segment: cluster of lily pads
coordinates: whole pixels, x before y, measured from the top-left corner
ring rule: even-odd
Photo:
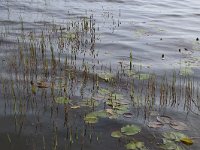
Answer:
[[[160,145],[160,149],[161,148],[165,150],[184,150],[184,147],[180,144],[183,143],[186,145],[192,145],[193,143],[192,139],[186,135],[182,133],[178,132],[176,132],[170,131],[172,132],[167,132],[162,134],[163,138],[162,141],[163,139],[163,144]]]
[[[165,132],[161,135],[163,136],[162,141],[163,141],[161,145],[160,146],[161,149],[168,150],[184,150],[184,147],[180,144],[183,143],[186,145],[192,145],[193,143],[192,139],[186,135],[182,133],[174,131],[168,131],[170,132]],[[189,130],[188,126],[184,123],[180,121],[170,118],[172,117],[166,116],[157,116],[156,121],[152,121],[147,124],[148,127],[153,128],[160,128],[164,126],[165,125],[167,125],[173,129],[181,131],[185,130]]]
[[[141,128],[136,125],[132,125],[134,124],[130,125],[127,125],[121,128],[121,130],[113,131],[111,134],[112,137],[115,138],[127,138],[131,136],[135,136],[134,135],[139,133],[141,130]],[[129,143],[125,145],[126,149],[131,150],[147,150],[147,149],[144,144],[144,142],[138,141],[134,139],[131,139]]]
[[[129,103],[125,101],[123,95],[116,93],[112,92],[109,90],[105,88],[100,88],[98,91],[97,96],[87,100],[83,100],[78,103],[78,105],[71,104],[72,100],[69,99],[65,97],[59,97],[55,98],[55,102],[59,104],[70,104],[72,109],[76,109],[82,107],[86,107],[95,108],[102,103],[106,105],[104,108],[106,109],[93,111],[85,115],[84,119],[85,123],[92,124],[94,124],[98,122],[100,118],[107,118],[111,119],[115,118],[119,118],[120,115],[125,116],[128,118],[132,116],[132,115],[129,111],[128,113],[129,108],[129,106],[128,108]],[[192,145],[193,143],[192,139],[183,133],[170,131],[171,132],[165,132],[161,135],[163,136],[162,140],[162,144],[158,144],[160,148],[166,150],[184,150],[182,143],[188,145]],[[141,131],[141,128],[137,126],[132,124],[133,125],[127,125],[121,128],[121,130],[114,131],[110,134],[114,138],[123,138],[128,139],[129,143],[125,144],[126,149],[131,150],[147,150],[143,142],[133,139],[135,138],[130,137],[133,136]],[[182,122],[175,120],[168,116],[161,116],[157,115],[156,121],[150,121],[147,125],[148,127],[153,128],[159,128],[165,126],[163,125],[168,125],[172,128],[176,130],[188,130],[188,128],[186,124]],[[47,84],[43,82],[40,82],[36,84],[40,88],[47,88]]]
[[[113,93],[107,89],[101,88],[98,92],[98,99],[100,99],[100,101],[99,103],[95,98],[93,102],[92,100],[93,106],[97,106],[98,104],[102,103],[106,106],[104,106],[105,109],[92,112],[86,115],[84,119],[86,123],[94,123],[98,122],[98,119],[101,118],[107,118],[111,119],[118,118],[121,116],[128,118],[129,118],[133,115],[129,112],[129,103],[124,101],[123,95],[117,93]],[[87,104],[86,102],[85,104]]]
[[[180,144],[182,143],[186,145],[192,145],[193,143],[192,139],[183,133],[170,131],[171,132],[165,132],[161,135],[163,136],[162,141],[163,141],[161,145],[160,143],[159,146],[161,149],[168,150],[184,150],[184,146]],[[135,125],[127,125],[123,127],[122,126],[121,130],[113,131],[111,134],[112,137],[115,138],[127,138],[127,136],[132,136],[140,132],[141,130],[141,128]],[[125,145],[126,149],[131,150],[147,150],[147,149],[144,144],[144,142],[141,142],[134,139],[130,139],[132,140],[127,144]]]
[[[132,113],[128,112],[129,110],[129,103],[124,100],[123,95],[109,91],[109,90],[104,88],[100,88],[96,97],[93,97],[89,99],[84,99],[78,102],[78,104],[74,104],[74,101],[73,101],[66,97],[57,97],[55,98],[55,102],[59,104],[70,104],[70,106],[72,109],[76,109],[82,107],[87,107],[92,108],[93,111],[85,115],[84,119],[85,123],[93,124],[98,122],[99,118],[106,118],[113,119],[118,118],[121,116],[122,116],[126,118],[130,118],[132,117]],[[95,108],[101,104],[103,104],[105,105],[103,110],[98,110],[94,111]]]
[[[147,125],[148,127],[153,128],[160,128],[164,126],[164,125],[168,125],[172,128],[176,130],[187,130],[189,129],[187,125],[186,124],[182,122],[171,118],[172,117],[166,116],[157,116],[156,121],[150,121]]]

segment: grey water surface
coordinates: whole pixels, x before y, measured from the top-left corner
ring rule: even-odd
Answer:
[[[19,46],[18,40],[20,39],[22,32],[27,38],[32,32],[39,36],[43,32],[51,34],[53,26],[58,29],[65,28],[68,23],[79,21],[83,18],[92,18],[95,24],[95,44],[94,49],[98,56],[95,60],[90,53],[85,53],[84,58],[88,64],[100,67],[104,66],[108,71],[110,67],[116,73],[120,69],[120,63],[126,66],[130,65],[130,53],[132,54],[134,67],[145,73],[155,73],[158,77],[158,88],[163,79],[159,76],[166,75],[170,80],[175,71],[177,75],[177,91],[181,90],[181,85],[186,85],[185,93],[187,93],[187,84],[181,80],[184,70],[191,76],[191,81],[194,86],[192,93],[198,92],[199,88],[200,44],[200,1],[194,0],[90,0],[0,0],[0,78],[1,76],[0,87],[0,149],[5,150],[24,150],[57,149],[61,150],[65,149],[80,150],[97,150],[126,149],[124,145],[133,139],[115,139],[110,136],[112,131],[119,130],[123,125],[135,123],[142,128],[141,133],[134,138],[145,143],[147,149],[154,150],[160,149],[158,145],[162,142],[162,133],[171,129],[168,124],[162,129],[151,129],[146,126],[151,117],[146,117],[145,112],[146,108],[130,108],[130,112],[134,115],[131,119],[121,117],[117,119],[100,119],[98,123],[94,125],[85,124],[83,118],[88,112],[89,108],[83,108],[70,110],[67,114],[67,124],[64,112],[69,106],[52,104],[52,94],[50,90],[38,89],[37,93],[34,97],[28,90],[30,82],[19,85],[14,85],[15,93],[12,89],[15,73],[22,74],[24,72],[13,72],[8,68],[13,65],[8,60],[12,57],[18,54]],[[186,104],[180,100],[180,105],[169,107],[159,107],[157,102],[154,110],[158,111],[160,115],[166,115],[178,120],[184,122],[189,126],[190,130],[182,132],[194,138],[194,144],[191,146],[183,146],[184,149],[193,150],[199,150],[200,120],[200,103],[198,93],[190,99],[197,102],[191,104],[191,109],[185,109]],[[79,104],[77,101],[81,101],[83,95],[80,91],[84,91],[86,97],[91,97],[92,81],[91,77],[88,82],[84,80],[81,71],[77,73],[77,80],[70,84],[70,98]],[[123,94],[126,100],[130,98],[129,93],[123,87],[121,82],[114,90]],[[81,66],[83,55],[81,54],[76,56],[78,65]],[[51,52],[49,47],[46,55],[50,58]],[[108,83],[100,82],[100,86],[106,87]],[[123,79],[124,83],[129,83],[129,79]],[[136,87],[140,88],[141,84],[136,82]],[[26,111],[20,111],[21,104]],[[159,102],[160,93],[155,97]],[[52,33],[53,37],[57,38],[57,34]],[[66,59],[62,54],[61,59]],[[20,105],[15,107],[15,102]],[[56,94],[60,96],[59,90]],[[182,95],[175,95],[180,98]],[[32,41],[27,39],[27,43]],[[110,84],[108,88],[113,88]],[[102,104],[99,108],[104,108]],[[158,89],[155,93],[159,93]]]

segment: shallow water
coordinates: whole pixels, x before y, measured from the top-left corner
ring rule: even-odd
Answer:
[[[1,79],[0,83],[1,87],[0,104],[0,146],[4,149],[95,149],[125,149],[124,145],[133,138],[117,140],[110,136],[112,131],[118,130],[124,125],[133,123],[142,127],[142,132],[135,137],[137,140],[144,141],[147,148],[152,150],[159,149],[158,143],[161,143],[161,133],[172,129],[167,125],[161,129],[155,130],[147,127],[148,121],[152,119],[147,112],[155,109],[160,115],[166,115],[186,123],[190,127],[190,131],[183,131],[187,134],[192,137],[199,137],[200,130],[198,126],[200,122],[199,113],[200,104],[198,94],[198,88],[200,53],[200,43],[198,39],[200,31],[199,23],[200,17],[200,2],[196,0],[184,0],[180,1],[170,0],[157,1],[137,0],[131,1],[118,0],[114,1],[107,0],[101,1],[83,0],[85,1],[57,0],[12,0],[0,0],[0,41]],[[85,124],[83,119],[86,114],[94,109],[85,107],[73,110],[67,105],[59,105],[54,103],[54,98],[60,96],[67,95],[73,100],[73,104],[78,104],[82,99],[92,97],[99,98],[92,91],[98,91],[94,85],[96,73],[102,72],[102,70],[115,73],[120,72],[114,79],[116,83],[108,83],[103,80],[99,80],[99,87],[104,88],[108,88],[112,91],[120,93],[124,96],[123,100],[131,102],[131,106],[128,111],[133,114],[133,118],[128,118],[120,117],[116,119],[100,119],[98,123],[94,125]],[[130,62],[130,52],[132,53],[134,69],[146,73],[155,73],[157,77],[156,86],[156,98],[155,107],[147,108],[145,106],[139,107],[135,106],[130,99],[131,79],[121,75],[123,68],[128,69]],[[45,74],[42,62],[43,57],[47,58],[46,62],[50,65],[52,55],[50,49],[52,45],[45,44],[46,52],[45,56],[37,54],[39,62],[33,70],[26,69],[22,66],[18,56],[21,42],[25,49],[30,49],[32,42],[40,52],[40,46],[43,32],[45,36],[45,43],[50,41],[47,37],[51,37],[53,48],[56,49],[55,54],[56,59],[59,63],[54,75],[51,71]],[[68,50],[81,41],[69,42],[64,49],[60,48],[59,42],[62,42],[59,38],[68,26],[75,30],[73,25],[80,25],[84,19],[90,20],[92,25],[90,25],[91,29],[85,33],[79,28],[77,34],[81,36],[81,39],[84,44],[80,46],[81,52],[77,51],[76,61],[72,60],[74,57],[73,53]],[[31,93],[31,88],[30,81],[37,81],[43,79],[48,82],[55,82],[57,85],[60,81],[54,78],[55,76],[67,79],[62,81],[66,87],[64,91],[58,89],[52,94],[52,89],[37,89],[36,94]],[[176,70],[177,80],[175,86],[177,92],[175,98],[170,98],[166,106],[161,106],[160,101],[160,91],[159,86],[166,81],[161,77],[166,73],[168,83],[166,88],[173,94],[173,87],[171,87],[173,79],[172,74]],[[133,85],[136,88],[135,92],[137,96],[144,103],[148,94],[146,90],[148,83],[144,81],[134,81]],[[77,66],[71,73],[63,73],[64,62],[67,57],[71,62],[70,66]],[[199,150],[200,146],[197,138],[192,146],[185,146],[185,149]],[[82,67],[83,59],[86,66],[88,65],[91,70],[86,79],[84,76],[85,71]],[[188,70],[190,77],[185,79],[182,69]],[[95,110],[103,109],[104,100]],[[28,56],[23,63],[28,66],[26,61],[32,59]],[[191,105],[186,99],[194,100]],[[73,76],[72,80],[67,78],[66,75]],[[25,71],[29,72],[27,76],[23,75]],[[30,63],[33,68],[36,65]],[[68,34],[65,36],[74,36]],[[164,53],[164,59],[161,58]],[[174,99],[177,101],[173,104]],[[69,39],[74,37],[66,37]]]

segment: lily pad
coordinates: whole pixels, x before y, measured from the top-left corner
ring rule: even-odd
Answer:
[[[172,129],[181,130],[188,130],[188,126],[184,123],[179,121],[173,120],[171,120],[170,123],[170,127],[174,128]]]
[[[94,112],[90,113],[94,115],[97,117],[103,118],[107,118],[108,117],[108,113],[106,111],[102,110]]]
[[[111,100],[116,100],[123,99],[123,95],[121,94],[113,93],[111,97],[113,99]]]
[[[131,69],[127,70],[126,69],[125,74],[129,77],[133,76],[137,73],[136,72],[135,70],[129,70]]]
[[[117,106],[113,108],[118,115],[122,115],[126,113],[128,113],[129,109],[128,111],[128,106],[124,105],[120,105],[118,106]]]
[[[172,119],[168,116],[158,116],[157,119],[157,121],[163,124],[169,124]]]
[[[88,115],[87,117],[87,114],[85,118],[84,116],[84,119],[85,123],[94,124],[98,122],[98,118],[96,116],[92,116]]]
[[[173,141],[168,140],[163,143],[165,144],[160,145],[160,148],[166,150],[177,150],[178,145]]]
[[[112,137],[117,138],[121,138],[123,136],[121,132],[119,131],[113,131],[111,134]]]
[[[116,113],[121,114],[128,112],[128,108],[129,108],[127,104],[128,103],[124,103],[118,100],[109,100],[105,103],[109,106],[112,107],[112,108]]]
[[[150,122],[146,125],[150,128],[158,128],[163,127],[163,124],[159,122],[155,121],[151,122]]]
[[[145,147],[143,142],[139,142],[131,141],[131,142],[126,145],[125,144],[126,149],[131,150],[146,150],[146,147]]]
[[[172,141],[167,139],[163,139],[163,144],[161,145],[160,146],[161,149],[168,150],[184,150],[184,148],[183,148],[178,145],[179,144],[174,141]]]
[[[64,97],[57,97],[55,100],[56,103],[61,104],[66,104],[70,102],[70,100],[68,98]]]
[[[141,130],[141,128],[135,125],[127,125],[121,128],[121,132],[126,135],[134,135],[140,132]]]
[[[85,122],[88,123],[97,123],[98,122],[98,118],[105,118],[109,117],[108,113],[106,111],[102,110],[100,111],[98,111],[92,112],[88,114],[84,117]]]
[[[96,107],[100,104],[97,100],[91,99],[87,100],[83,100],[80,102],[79,103],[80,106],[85,107],[92,107],[90,108]]]
[[[188,136],[182,133],[178,132],[175,132],[171,131],[173,132],[168,132],[161,134],[168,140],[172,140],[173,141],[180,142],[180,140],[184,138],[188,138]]]
[[[103,95],[107,95],[111,92],[107,89],[101,88],[98,90],[99,94]]]

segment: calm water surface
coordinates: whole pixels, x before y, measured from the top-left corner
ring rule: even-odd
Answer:
[[[172,75],[175,69],[177,75],[181,74],[181,68],[189,68],[195,86],[194,90],[198,89],[199,70],[200,60],[200,41],[196,38],[200,38],[200,1],[196,0],[164,0],[160,1],[154,0],[105,0],[101,1],[85,0],[81,1],[75,0],[0,0],[0,60],[1,90],[3,91],[5,84],[13,79],[13,75],[7,69],[9,65],[7,58],[14,55],[18,49],[18,40],[21,35],[23,25],[23,31],[26,36],[33,32],[37,34],[44,32],[50,32],[54,25],[58,28],[65,28],[68,22],[75,22],[81,18],[92,17],[95,23],[95,51],[98,55],[98,66],[104,65],[106,69],[111,67],[116,73],[120,68],[120,63],[129,65],[130,52],[132,52],[134,66],[144,72],[156,73],[159,76],[165,74]],[[145,143],[148,148],[152,150],[159,149],[157,143],[162,142],[158,139],[154,140],[155,136],[161,136],[161,133],[170,128],[168,126],[161,130],[149,129],[145,124],[149,121],[145,117],[143,108],[129,110],[134,114],[134,118],[130,119],[121,118],[114,120],[104,119],[94,126],[86,125],[82,119],[87,112],[84,108],[77,110],[69,111],[67,127],[64,127],[64,106],[49,106],[52,104],[48,100],[51,96],[49,91],[40,91],[35,95],[40,98],[33,98],[33,103],[27,100],[26,105],[26,113],[22,114],[14,112],[13,101],[9,101],[12,97],[12,89],[9,95],[3,96],[3,92],[1,92],[0,113],[0,147],[6,150],[11,149],[33,149],[37,150],[42,149],[65,149],[82,150],[103,149],[107,150],[114,149],[125,149],[124,144],[128,142],[123,139],[119,141],[110,137],[111,131],[120,129],[124,125],[128,123],[135,123],[141,126],[143,131],[137,138]],[[159,109],[161,114],[172,116],[180,121],[187,122],[190,127],[190,131],[183,132],[195,137],[199,137],[200,131],[199,125],[200,121],[199,113],[200,103],[197,97],[197,103],[194,109],[195,114],[182,109],[184,104],[181,103],[181,110],[176,106],[172,108]],[[90,95],[92,81],[87,81],[85,88],[80,82],[75,88],[75,92],[71,96],[73,100],[80,100],[82,95],[78,91],[84,88],[86,95]],[[14,88],[19,89],[16,95],[17,99],[28,99],[30,93],[22,97],[19,92],[24,92],[23,86]],[[185,146],[185,149],[197,150],[200,148],[199,139],[196,138],[192,147]],[[90,54],[86,53],[85,58],[88,64],[93,65],[96,61]],[[77,57],[78,62],[81,63],[83,57],[80,53]],[[122,89],[121,92],[127,97],[126,91]],[[50,48],[47,53],[50,57]],[[158,84],[163,80],[158,79]],[[104,87],[107,85],[99,83]],[[8,86],[7,91],[12,87]],[[69,142],[72,136],[73,141]],[[62,110],[57,112],[57,115],[55,110]],[[117,88],[121,88],[120,84]],[[164,59],[161,58],[164,54]]]

